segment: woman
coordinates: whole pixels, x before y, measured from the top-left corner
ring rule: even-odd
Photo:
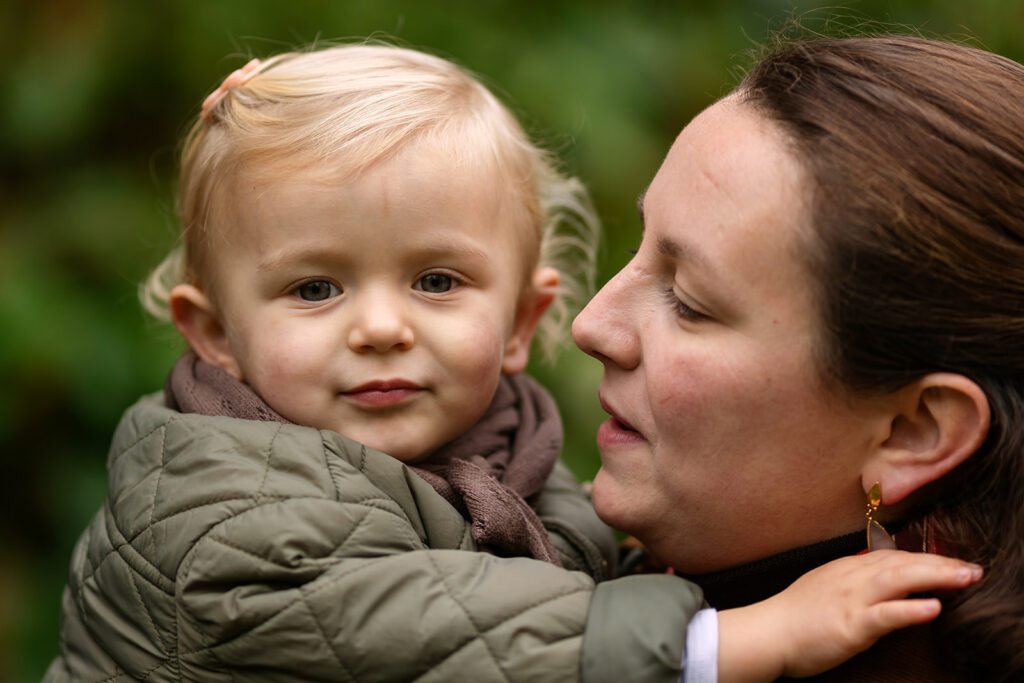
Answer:
[[[864,548],[866,494],[877,481],[883,494],[879,518],[900,541],[985,564],[986,579],[949,601],[937,632],[919,628],[896,634],[832,674],[830,680],[1021,680],[1024,675],[1024,182],[1024,66],[980,50],[910,36],[811,41],[780,48],[762,60],[733,93],[701,114],[682,131],[642,200],[644,235],[637,255],[594,299],[573,325],[576,342],[605,365],[600,400],[611,417],[597,434],[604,464],[594,483],[594,503],[603,520],[640,538],[657,558],[702,582],[713,607],[747,604],[773,592],[811,566]],[[940,650],[965,669],[953,676]]]

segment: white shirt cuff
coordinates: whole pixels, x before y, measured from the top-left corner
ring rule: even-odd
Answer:
[[[717,683],[717,667],[719,630],[716,610],[709,608],[700,610],[695,614],[687,629],[685,649],[682,664],[684,668],[679,683]]]

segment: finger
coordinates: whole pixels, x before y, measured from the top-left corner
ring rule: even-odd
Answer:
[[[931,553],[891,549],[877,550],[852,557],[861,558],[875,558],[879,564],[887,564],[895,562],[933,563],[938,564],[971,564],[958,558]]]
[[[865,570],[876,572],[874,578],[867,583],[867,596],[869,601],[876,602],[893,599],[913,593],[965,588],[982,577],[982,569],[976,565],[949,558],[923,554],[909,554],[901,556],[894,556],[886,564]]]
[[[941,603],[937,598],[896,600],[883,602],[873,606],[865,612],[864,627],[865,637],[873,641],[893,631],[910,626],[929,622],[936,618],[941,612]]]

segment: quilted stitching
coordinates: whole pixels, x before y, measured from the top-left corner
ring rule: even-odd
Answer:
[[[453,594],[446,580],[444,573],[437,564],[434,558],[428,552],[427,556],[437,575],[441,584],[449,598],[457,605],[473,627],[476,634],[476,638],[481,638],[494,665],[502,674],[505,680],[510,683],[509,675],[500,664],[488,641],[482,637],[482,633],[476,621],[471,614],[461,602]]]
[[[176,416],[171,416],[166,420],[141,436],[127,446],[121,448],[120,452],[111,455],[113,456],[107,463],[108,469],[112,469],[128,452],[132,450],[142,442],[147,439],[159,430],[167,428],[170,424],[176,420]]]
[[[328,588],[341,580],[371,569],[378,569],[373,562],[367,562],[346,571],[337,572],[327,579],[315,582],[322,585],[317,585],[313,588],[309,588],[310,583],[302,588],[307,597],[311,597]]]
[[[378,569],[374,562],[362,563],[348,570],[337,572],[326,578],[321,578],[309,584],[304,585],[296,589],[303,594],[303,600],[310,598],[344,579],[365,571]],[[180,657],[192,656],[217,649],[247,635],[248,632],[240,634],[234,639],[208,645],[192,650],[180,652]],[[282,618],[303,602],[297,600],[253,626],[250,632],[258,628],[269,624],[277,619]],[[260,558],[269,563],[273,561]]]
[[[274,451],[274,445],[279,434],[284,424],[279,424],[271,437],[267,445],[265,463],[261,479],[254,495],[255,500],[258,501],[263,497],[263,489],[266,484]]]
[[[562,592],[538,600],[501,618],[499,622],[481,631],[481,634],[486,634],[508,622],[530,611],[581,593],[589,593],[591,588],[581,587],[576,589]]]
[[[318,580],[297,588],[303,593],[303,598],[314,595],[338,581],[364,570],[375,568],[372,564],[361,564],[349,570],[336,573],[327,580]],[[233,549],[253,558],[271,565],[288,567],[230,542],[216,535],[226,523],[235,519],[233,517],[216,525],[205,535],[204,539]],[[179,584],[186,582],[202,541],[202,539],[193,546],[192,551],[187,555],[179,572]],[[356,528],[375,511],[386,512],[402,519],[392,511],[371,505],[364,505],[367,509],[366,514],[358,520],[351,531],[332,552],[337,552],[352,536]],[[221,643],[209,643],[200,648],[178,653],[181,658],[213,650],[232,641],[226,641]],[[250,631],[270,622],[290,611],[297,603],[293,603],[254,625]],[[418,543],[419,539],[410,530],[407,534]],[[363,505],[360,503],[348,503],[345,505]],[[315,585],[315,589],[310,590],[309,585]],[[181,606],[178,602],[178,611],[181,612]],[[292,498],[288,500],[300,500],[300,498]],[[242,637],[246,634],[241,634],[237,637]]]
[[[348,680],[354,683],[356,679],[354,676],[344,664],[340,656],[333,646],[324,629],[323,625],[309,604],[305,595],[300,594],[302,601],[314,622],[323,641],[325,646],[331,652],[343,673],[347,676]]]
[[[321,439],[322,452],[324,459],[324,463],[330,479],[334,488],[334,498],[341,501],[340,488],[338,481],[337,474],[332,464],[330,456],[331,452],[325,439],[323,432],[320,433]]]
[[[143,555],[133,548],[128,541],[122,541],[107,551],[98,563],[89,567],[90,571],[82,575],[81,584],[93,578],[101,566],[111,557],[116,555],[122,558],[130,568],[131,564],[121,552],[134,552],[133,559],[146,565],[159,577],[167,583],[167,587],[161,586],[140,573],[139,575],[160,590],[168,594],[173,594],[173,580],[165,575]]]
[[[218,544],[225,546],[272,565],[285,568],[291,568],[291,565],[279,563],[268,557],[255,553],[248,549],[240,546],[229,541],[225,538],[210,534],[207,536],[209,540]],[[353,536],[367,518],[369,518],[373,511],[379,510],[379,508],[367,506],[366,512],[354,523],[352,527],[342,540],[334,547],[329,555],[323,558],[317,558],[324,560],[336,560],[341,559],[337,554]]]
[[[257,502],[252,495],[238,495],[234,493],[221,496],[214,496],[176,509],[164,515],[153,520],[152,525],[148,526],[138,533],[144,533],[149,530],[150,526],[160,524],[180,515],[197,509],[226,502],[245,501],[253,502],[254,506]],[[285,500],[293,498],[291,496],[281,495],[274,496],[268,495],[264,495],[264,500],[269,499]]]
[[[256,478],[250,495],[218,493],[159,514],[156,506],[174,502],[169,478],[164,477],[166,466],[178,440],[177,433],[167,431],[176,416],[171,416],[124,447],[111,462],[118,463],[125,453],[152,439],[161,438],[159,444],[151,444],[146,462],[155,463],[159,454],[159,470],[155,475],[151,491],[138,491],[148,497],[148,518],[143,529],[128,539],[111,513],[97,520],[96,531],[107,531],[88,540],[101,545],[103,554],[93,567],[86,557],[82,581],[95,580],[96,573],[115,553],[127,567],[132,585],[123,589],[131,592],[142,613],[139,618],[146,625],[139,637],[150,638],[168,658],[147,671],[135,674],[145,679],[166,668],[172,676],[183,660],[190,659],[205,667],[220,661],[225,672],[231,674],[231,658],[226,656],[234,643],[259,647],[261,635],[253,632],[270,627],[280,628],[301,609],[308,612],[345,680],[355,682],[355,673],[345,665],[343,643],[330,637],[334,627],[313,609],[313,602],[321,592],[335,587],[342,596],[348,588],[344,583],[356,577],[356,582],[374,580],[371,571],[386,571],[392,559],[403,567],[402,553],[386,557],[341,559],[350,544],[359,545],[357,536],[380,512],[392,516],[385,524],[391,534],[402,534],[401,541],[408,541],[410,548],[425,549],[425,541],[418,535],[407,511],[398,503],[373,485],[374,477],[391,476],[375,469],[365,446],[360,446],[357,454],[348,442],[338,442],[336,435],[322,431],[320,437],[323,466],[333,488],[318,495],[265,494],[267,488],[273,489],[275,461],[286,455],[278,438],[285,426],[279,425],[273,430],[254,430],[243,443],[247,453],[263,455],[262,471],[253,468],[252,473]],[[244,631],[225,641],[215,643],[205,627],[191,618],[180,598],[181,588],[187,583],[203,540],[243,553],[257,561],[288,567],[292,565],[270,559],[225,537],[225,525],[261,506],[302,500],[329,501],[333,500],[343,505],[362,507],[362,515],[353,515],[351,526],[335,544],[329,555],[312,560],[313,565],[330,564],[318,578],[296,587],[294,595],[281,595],[283,605],[272,609]],[[441,652],[427,650],[419,664],[432,669],[456,656],[477,641],[482,645],[481,652],[472,656],[488,677],[500,675],[507,683],[519,674],[505,669],[494,650],[494,631],[525,613],[591,590],[576,580],[554,580],[551,587],[561,590],[524,604],[519,600],[498,601],[508,613],[474,612],[478,608],[472,600],[464,603],[450,577],[442,571],[439,557],[429,551],[418,556],[434,570],[426,574],[451,602],[450,614],[463,614],[472,632],[465,641],[459,638],[458,646]],[[166,576],[150,560],[166,549],[157,546],[156,526],[170,523],[187,513],[210,506],[238,502],[241,509],[227,509],[219,520],[216,512],[205,514],[217,520],[189,548],[183,549],[182,561],[173,577]],[[167,616],[152,607],[153,594],[145,592],[137,577],[166,594],[173,618],[169,636],[166,630]],[[150,533],[152,542],[146,542],[147,557],[131,544],[138,541],[143,533]],[[201,637],[187,652],[181,649],[186,624],[190,626],[188,638]],[[462,524],[460,547],[472,547],[469,525]],[[101,681],[108,683],[128,678],[128,674],[119,669]],[[361,474],[366,478],[354,488],[362,495],[345,497]],[[465,553],[466,561],[472,561],[476,554]],[[580,637],[574,629],[566,638]],[[231,432],[231,438],[240,438],[240,433]],[[80,604],[83,614],[88,605]],[[463,566],[460,558],[454,567]],[[365,495],[375,489],[377,495]],[[169,536],[175,538],[175,526]]]
[[[166,659],[156,666],[142,673],[142,674],[138,680],[147,680],[154,673],[160,669],[168,666],[172,664],[174,660]]]
[[[153,522],[158,494],[164,470],[166,457],[166,428],[160,430],[162,438],[160,448],[160,464],[151,498],[149,521],[146,528],[150,530],[151,552],[155,556],[157,552],[155,537],[152,533]]]
[[[167,649],[165,645],[151,613],[138,587],[136,579],[136,571],[129,569],[129,575],[131,587],[134,595],[143,611],[147,624],[151,631],[158,646],[163,654],[167,655]]]
[[[340,504],[346,507],[362,507],[367,508],[367,514],[360,518],[359,523],[366,519],[371,511],[378,511],[394,517],[405,524],[409,523],[408,517],[392,508],[397,506],[394,502],[388,499],[374,497],[349,501],[340,501]],[[277,502],[309,500],[322,501],[327,500],[322,498],[309,496],[265,496],[265,498],[272,498],[274,502],[264,502],[241,511],[227,519],[220,522],[208,531],[207,535],[211,537],[226,524],[259,507]],[[415,546],[422,547],[419,537],[410,531],[407,534],[408,538],[414,541]],[[214,537],[213,540],[222,540]]]
[[[261,561],[276,567],[289,568],[293,567],[290,565],[281,563],[233,543],[222,537],[211,534],[206,537],[211,541],[242,553]],[[332,560],[332,563],[343,558],[336,554],[354,535],[357,529],[369,518],[373,511],[378,511],[379,508],[368,506],[366,513],[356,521],[349,533],[334,547],[330,555],[319,559],[326,560]],[[343,577],[348,574],[342,574]]]
[[[452,657],[456,656],[463,650],[477,640],[485,641],[483,645],[487,646],[485,636],[506,623],[532,610],[589,590],[581,587],[580,589],[561,593],[538,601],[520,610],[513,613],[486,629],[479,631],[473,636],[467,639],[456,648],[439,659],[429,662],[428,669],[435,669]],[[573,638],[582,638],[581,633],[574,633],[562,638],[550,642],[554,643]]]

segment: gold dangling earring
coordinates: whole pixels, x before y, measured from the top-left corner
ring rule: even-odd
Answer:
[[[868,551],[883,549],[897,549],[893,538],[878,521],[873,518],[881,504],[882,500],[880,482],[875,481],[868,494],[867,510],[866,514],[867,522],[866,528],[867,546]]]

